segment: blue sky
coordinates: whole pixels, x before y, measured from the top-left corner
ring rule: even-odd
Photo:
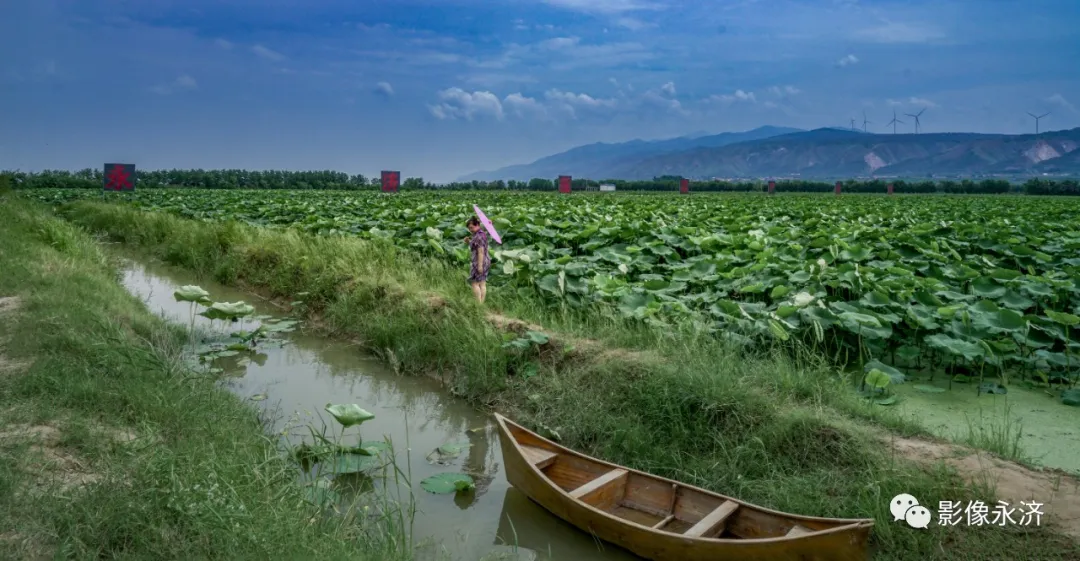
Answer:
[[[334,169],[373,176],[385,168],[442,182],[473,171],[529,161],[580,144],[678,136],[697,131],[740,131],[768,124],[799,127],[846,126],[866,112],[869,130],[883,132],[895,109],[909,132],[912,120],[904,115],[924,108],[922,131],[1032,132],[1035,122],[1025,112],[1052,114],[1040,123],[1044,131],[1080,127],[1080,0],[729,0],[231,0],[9,0],[0,7],[0,105],[4,108],[0,141],[0,169],[75,169],[126,160],[144,168]]]

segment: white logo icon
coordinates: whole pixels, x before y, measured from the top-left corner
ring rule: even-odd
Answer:
[[[890,512],[894,517],[894,521],[904,521],[913,528],[919,528],[923,529],[927,528],[932,518],[930,510],[925,507],[920,505],[917,499],[913,496],[909,494],[901,494],[894,497],[890,502]]]
[[[913,528],[918,528],[923,529],[927,528],[932,518],[930,510],[923,506],[919,505],[916,505],[909,508],[905,514],[905,519],[909,526]]]

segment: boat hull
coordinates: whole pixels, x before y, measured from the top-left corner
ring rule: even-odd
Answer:
[[[517,442],[501,422],[499,434],[503,452],[505,473],[509,483],[548,511],[583,531],[652,561],[862,561],[869,559],[867,547],[872,521],[853,520],[851,524],[820,532],[791,538],[783,537],[764,539],[716,539],[688,537],[673,533],[658,531],[617,517],[574,499],[530,463],[517,447]],[[674,484],[704,493],[708,491],[642,473],[664,485]],[[792,516],[793,520],[834,520]]]

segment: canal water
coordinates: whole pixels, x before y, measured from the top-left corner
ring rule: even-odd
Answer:
[[[280,335],[284,344],[260,348],[254,356],[244,353],[214,361],[225,386],[238,395],[249,400],[263,411],[269,428],[277,435],[285,431],[296,444],[309,433],[306,424],[338,428],[324,408],[327,403],[354,403],[376,415],[374,419],[345,431],[354,438],[359,431],[365,441],[391,439],[399,468],[411,470],[410,486],[416,511],[412,529],[418,559],[476,560],[480,559],[640,561],[636,556],[584,533],[548,513],[508,484],[503,473],[500,445],[493,418],[445,392],[435,380],[397,375],[384,364],[347,342],[324,338],[306,331],[302,329]],[[145,303],[149,310],[187,327],[192,318],[190,303],[176,301],[173,294],[182,285],[197,285],[208,291],[214,302],[244,301],[255,307],[257,315],[281,318],[281,311],[259,297],[203,279],[143,257],[124,254],[122,284]],[[419,483],[425,478],[446,471],[476,474],[477,491],[466,495],[439,495],[425,492]],[[443,444],[467,441],[471,446],[458,457],[441,465],[428,462],[427,455]],[[223,330],[222,322],[195,316],[196,330]],[[410,489],[389,489],[389,496],[408,498]],[[245,321],[243,329],[256,329],[259,321]],[[516,556],[502,556],[516,547]]]

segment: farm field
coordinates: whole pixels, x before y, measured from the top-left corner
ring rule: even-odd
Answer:
[[[1072,390],[1080,357],[1080,198],[945,196],[821,196],[577,194],[569,197],[524,193],[408,193],[396,195],[330,191],[144,190],[126,199],[141,208],[202,220],[233,220],[318,234],[384,238],[420,253],[466,264],[464,221],[478,203],[499,228],[505,244],[493,247],[492,285],[507,285],[558,307],[599,309],[661,327],[683,320],[693,320],[699,328],[742,345],[756,347],[795,340],[848,366],[876,368],[895,382],[904,382],[905,373],[943,371],[960,382],[979,378],[990,393],[1017,375],[1031,385],[1064,387],[1059,397],[1068,404],[1080,404],[1080,391]],[[22,193],[50,203],[101,195],[88,190],[35,190]]]
[[[1072,548],[1035,529],[983,527],[943,528],[932,533],[909,532],[893,523],[884,501],[899,492],[912,493],[928,503],[974,497],[990,500],[990,490],[958,486],[971,473],[944,474],[898,460],[890,436],[917,436],[914,426],[887,419],[890,411],[916,404],[920,396],[940,399],[954,394],[940,372],[942,359],[930,346],[909,367],[902,364],[905,352],[887,353],[869,338],[845,334],[839,325],[822,327],[823,341],[817,341],[814,327],[788,328],[786,342],[771,327],[782,319],[779,307],[762,332],[743,335],[751,353],[733,353],[703,328],[722,334],[741,324],[712,314],[708,303],[682,303],[701,294],[719,294],[734,267],[724,261],[755,253],[748,247],[687,250],[676,242],[669,258],[629,248],[650,246],[647,231],[679,239],[745,237],[758,225],[787,218],[788,229],[811,220],[815,204],[836,216],[870,215],[873,205],[897,205],[885,197],[729,196],[585,195],[568,200],[541,194],[479,194],[485,212],[500,223],[508,251],[524,249],[530,260],[511,259],[522,269],[494,276],[489,307],[476,306],[464,282],[465,268],[456,255],[472,202],[464,194],[408,193],[389,198],[375,193],[250,193],[147,190],[131,199],[145,213],[120,205],[76,203],[58,213],[94,233],[224,284],[256,288],[286,304],[300,296],[329,334],[374,350],[398,373],[437,375],[451,394],[558,432],[567,444],[617,463],[692,482],[782,510],[830,515],[871,515],[877,519],[875,559],[937,559],[963,550],[989,560],[1019,548],[1039,547],[1039,559],[1065,559]],[[614,320],[630,333],[647,322],[670,327],[633,350],[619,347],[600,333],[566,331],[575,321],[589,329]],[[584,203],[590,223],[603,223],[592,240],[606,239],[608,248],[588,248],[548,216],[574,216],[573,204]],[[538,322],[551,339],[538,347],[530,334],[514,340],[505,322],[542,301],[552,315]],[[1053,388],[1024,390],[1010,377],[1007,395],[981,396],[980,405],[1026,391],[1073,420],[1080,410],[1058,402],[1068,384],[1052,378]],[[851,365],[852,379],[869,381],[865,400],[809,351],[816,349]],[[564,290],[570,277],[585,284],[586,292],[544,290],[533,267],[562,266]],[[823,293],[806,307],[849,301],[877,316],[886,314],[858,303],[864,293],[830,295],[830,285],[815,288],[811,280],[794,292]],[[772,306],[771,292],[728,291],[725,299],[755,314],[752,305]],[[684,261],[712,261],[713,270],[689,281],[674,279],[675,254]],[[625,294],[606,297],[592,280],[598,273],[623,276]],[[657,287],[643,263],[651,254],[654,274],[686,285],[680,292]],[[637,295],[657,301],[639,316],[622,304]],[[824,260],[839,269],[844,261],[807,249],[806,261]],[[591,276],[567,274],[565,266],[578,261],[592,268]],[[615,263],[596,256],[620,248],[631,260]],[[39,190],[21,194],[63,201],[70,194]],[[308,215],[345,228],[303,227]],[[404,249],[365,242],[357,238],[385,238]],[[247,227],[221,220],[232,216],[263,227]],[[91,201],[101,195],[91,191],[73,195]],[[943,393],[917,391],[915,386],[940,387]],[[859,278],[866,278],[866,259],[858,262]],[[290,224],[317,236],[286,231]],[[957,385],[974,396],[976,384]],[[979,200],[987,206],[1009,199]],[[532,232],[547,227],[554,235]],[[895,387],[894,378],[911,382]]]

